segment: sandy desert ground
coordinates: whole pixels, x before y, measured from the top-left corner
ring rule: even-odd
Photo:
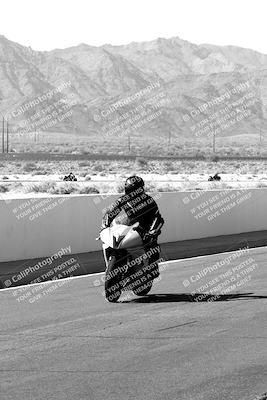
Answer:
[[[22,174],[18,175],[5,175],[5,179],[0,182],[0,196],[3,198],[8,198],[62,194],[83,194],[106,193],[122,193],[123,189],[123,183],[127,175],[109,175],[104,176],[96,175],[83,177],[77,176],[77,182],[65,182],[62,180],[63,176],[59,174],[47,175],[41,175]],[[140,175],[145,179],[147,192],[169,192],[176,191],[236,189],[267,188],[267,173],[255,175],[251,174],[221,174],[221,181],[208,181],[209,175],[205,174],[166,174],[158,175],[141,173]]]
[[[146,183],[146,189],[150,192],[201,190],[247,188],[267,188],[267,170],[265,161],[221,161],[217,162],[201,161],[148,161],[142,158],[136,160],[110,161],[93,160],[89,161],[63,161],[55,162],[51,161],[19,162],[2,161],[0,165],[0,194],[1,198],[35,195],[41,196],[45,195],[109,193],[121,193],[123,189],[123,184],[127,176],[134,174],[142,176]],[[72,171],[75,175],[78,182],[64,182],[63,177]],[[219,172],[222,181],[208,181],[209,176]]]

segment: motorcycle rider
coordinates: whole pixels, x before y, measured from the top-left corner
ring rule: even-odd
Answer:
[[[128,217],[129,225],[132,225],[137,222],[140,224],[135,228],[142,238],[145,252],[152,255],[149,256],[149,265],[153,265],[153,279],[159,276],[158,258],[160,254],[157,239],[161,232],[161,228],[164,224],[164,220],[161,215],[154,199],[145,192],[144,187],[144,182],[142,178],[134,175],[126,179],[124,187],[126,193],[116,200],[114,204],[111,205],[103,217],[102,226],[103,229],[110,226],[111,223],[123,209]],[[153,251],[148,251],[153,249]]]

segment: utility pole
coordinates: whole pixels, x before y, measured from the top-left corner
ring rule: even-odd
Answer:
[[[170,146],[171,142],[171,131],[169,131],[168,134],[168,139],[167,150],[169,151]]]
[[[261,110],[259,132],[259,144],[260,150],[261,152],[262,140],[262,133],[263,115],[263,108],[262,91],[262,82],[264,78],[264,76],[261,76],[259,82],[259,95],[258,93],[259,101],[261,106]]]
[[[5,132],[6,134],[6,153],[10,152],[9,151],[9,123],[7,119],[6,120],[4,116],[2,118],[2,153],[5,153]],[[5,131],[6,128],[6,133]]]
[[[7,151],[8,154],[9,152],[9,124],[7,120],[6,125],[6,135],[7,135],[6,137],[7,143],[6,147]]]
[[[214,130],[213,135],[213,154],[217,153],[216,152],[216,141],[215,143],[216,135]]]
[[[2,121],[2,153],[6,152],[5,151],[4,147],[4,143],[5,139],[4,141],[5,126],[5,120],[3,116]]]
[[[131,148],[131,143],[130,134],[128,134],[128,150],[130,154]]]

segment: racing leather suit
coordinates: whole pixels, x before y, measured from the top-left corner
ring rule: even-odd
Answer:
[[[145,253],[152,249],[149,259],[149,264],[155,264],[155,278],[159,275],[157,262],[160,254],[160,248],[157,242],[157,239],[161,232],[161,228],[164,224],[164,220],[161,215],[155,201],[152,197],[145,193],[143,189],[139,188],[129,194],[126,194],[117,199],[115,203],[109,207],[103,218],[102,228],[109,227],[114,218],[116,218],[121,211],[124,210],[128,218],[128,224],[131,225],[139,221],[139,225],[136,229],[140,235],[144,243]]]

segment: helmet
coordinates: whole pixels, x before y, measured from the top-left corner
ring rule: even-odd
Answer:
[[[144,182],[142,178],[138,176],[132,176],[128,178],[127,178],[125,182],[125,194],[129,194],[136,191],[138,189],[144,190]]]

